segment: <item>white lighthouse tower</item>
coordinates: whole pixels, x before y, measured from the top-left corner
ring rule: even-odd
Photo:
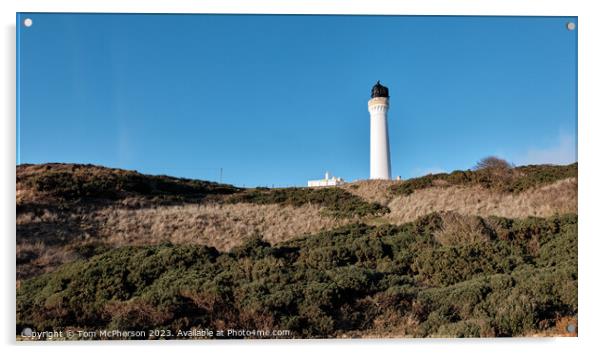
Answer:
[[[368,103],[368,109],[370,113],[370,179],[382,179],[391,180],[391,175],[388,130],[387,116],[389,105],[389,99],[388,88],[380,84],[378,80],[376,84],[372,89],[371,98]]]

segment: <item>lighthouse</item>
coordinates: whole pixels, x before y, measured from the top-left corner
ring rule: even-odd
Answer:
[[[368,102],[368,108],[370,115],[370,179],[382,179],[391,180],[389,144],[387,115],[389,106],[389,95],[388,88],[380,84],[380,80],[372,87],[371,98]]]

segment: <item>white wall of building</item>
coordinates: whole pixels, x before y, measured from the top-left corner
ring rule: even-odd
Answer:
[[[316,187],[331,186],[335,186],[340,185],[344,183],[344,181],[341,177],[330,176],[328,172],[326,172],[325,177],[325,178],[317,180],[309,180],[308,183],[308,187]]]

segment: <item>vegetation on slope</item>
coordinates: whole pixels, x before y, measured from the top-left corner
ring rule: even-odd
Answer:
[[[233,195],[227,199],[229,203],[238,203],[243,202],[261,204],[276,204],[296,206],[301,206],[305,204],[316,204],[325,207],[328,215],[339,217],[361,217],[375,215],[381,215],[390,212],[388,208],[377,203],[371,202],[367,202],[361,198],[340,188],[334,187],[328,187],[326,188],[288,188],[270,189],[260,188],[248,190],[244,192]]]
[[[433,212],[453,211],[463,215],[496,216],[511,218],[524,218],[530,216],[548,217],[561,214],[577,213],[577,205],[578,183],[576,178],[567,178],[540,187],[532,188],[517,194],[500,192],[475,186],[471,187],[456,186],[441,188],[430,188],[418,190],[409,195],[398,196],[388,203],[391,213],[387,214],[384,219],[391,223],[400,224],[411,221]]]
[[[518,336],[551,328],[559,319],[577,316],[577,215],[570,215],[547,218],[507,219],[474,217],[470,220],[448,214],[432,214],[415,222],[398,226],[386,225],[378,227],[356,224],[273,246],[256,237],[227,253],[203,246],[177,246],[169,244],[141,247],[125,247],[66,265],[55,271],[24,281],[17,291],[17,332],[25,327],[53,330],[64,328],[138,330],[144,329],[239,328],[291,330],[294,337],[330,337],[355,332],[394,329],[398,336]],[[457,230],[470,230],[465,237],[458,237]]]
[[[329,216],[344,217],[361,217],[371,215],[379,215],[390,212],[387,207],[375,203],[371,203],[340,188],[289,188],[271,189],[265,188],[247,189],[239,188],[229,185],[206,181],[164,176],[145,175],[134,171],[108,168],[92,165],[70,164],[45,164],[41,165],[21,165],[17,167],[17,189],[30,190],[56,198],[62,201],[90,201],[89,206],[102,200],[118,200],[130,197],[141,197],[149,199],[154,203],[173,202],[177,203],[200,202],[209,196],[214,196],[213,201],[223,201],[225,196],[228,203],[278,204],[298,207],[308,204],[323,206]],[[18,202],[18,211],[22,211],[32,209],[27,200]],[[59,204],[64,208],[70,208],[71,204]],[[149,206],[148,202],[143,204]]]
[[[477,186],[505,193],[519,193],[531,188],[542,186],[560,180],[577,176],[578,167],[576,163],[564,166],[554,165],[533,165],[514,167],[502,164],[488,165],[485,158],[477,165],[475,170],[459,171],[454,171],[450,173],[444,173],[432,174],[407,180],[402,183],[392,185],[389,189],[396,195],[409,195],[418,190],[438,186]]]
[[[141,174],[137,172],[91,165],[54,163],[35,165],[26,164],[17,166],[17,278],[22,279],[49,271],[67,262],[88,257],[88,252],[80,252],[79,248],[94,245],[104,248],[113,248],[125,245],[150,245],[163,242],[203,244],[225,250],[241,243],[243,238],[259,233],[272,243],[352,222],[352,218],[376,215],[388,212],[387,208],[365,200],[339,189],[247,190],[233,186],[198,180]]]
[[[114,204],[90,212],[88,207],[72,207],[64,211],[53,211],[46,209],[17,213],[17,279],[22,279],[50,271],[62,264],[78,259],[89,258],[89,252],[79,251],[91,247],[114,248],[129,245],[153,245],[166,242],[212,246],[221,251],[226,251],[243,243],[244,239],[255,234],[262,234],[264,239],[274,244],[304,235],[311,234],[341,226],[354,220],[330,217],[321,212],[319,206],[304,205],[300,207],[284,206],[274,204],[262,205],[244,203],[230,204],[207,203],[202,204],[168,205],[135,209]]]
[[[21,165],[17,167],[17,183],[22,184],[24,188],[30,188],[37,192],[47,193],[52,196],[66,200],[75,200],[85,198],[116,200],[130,196],[138,196],[154,198],[158,201],[198,201],[209,195],[220,195],[236,193],[240,189],[230,185],[220,184],[213,182],[165,176],[146,175],[133,171],[109,168],[92,165],[70,164],[47,164],[43,165]]]

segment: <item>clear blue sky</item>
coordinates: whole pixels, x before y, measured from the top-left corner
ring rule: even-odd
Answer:
[[[135,170],[145,173],[217,180],[222,167],[224,182],[242,186],[303,185],[328,171],[349,181],[369,177],[369,115],[366,107],[372,85],[379,79],[390,89],[389,125],[392,173],[406,178],[432,172],[471,168],[480,157],[498,155],[518,165],[533,163],[570,163],[576,161],[577,127],[577,30],[568,31],[565,24],[576,17],[425,17],[379,16],[163,15],[75,14],[32,14],[18,14],[18,23],[31,17],[33,26],[18,25],[18,86],[17,163],[69,162],[90,163]]]

